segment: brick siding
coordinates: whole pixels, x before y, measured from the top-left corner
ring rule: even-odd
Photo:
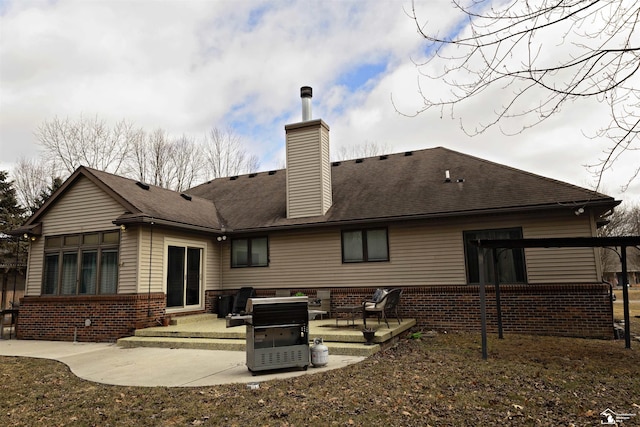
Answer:
[[[156,326],[165,313],[166,296],[162,293],[129,295],[54,297],[23,297],[21,301],[16,337],[24,339],[57,340],[87,342],[112,342],[119,338],[132,335],[135,329]],[[613,338],[613,316],[608,286],[601,284],[554,284],[530,285],[504,285],[500,288],[504,332],[525,334],[609,339]],[[471,285],[453,286],[404,287],[400,307],[401,318],[416,318],[418,328],[423,330],[454,331],[480,331],[479,287]],[[375,292],[375,288],[331,288],[331,310],[339,306],[359,304]],[[497,333],[497,313],[494,286],[486,286],[488,332]],[[205,297],[205,312],[217,313],[217,303],[219,295],[235,295],[235,289],[223,291],[207,291]],[[275,289],[257,289],[257,297],[274,297]],[[299,291],[315,298],[316,289],[291,289],[292,295]],[[91,325],[85,326],[85,319],[91,319]]]
[[[164,293],[100,296],[65,296],[25,297],[21,299],[17,328],[17,339],[28,339],[71,341],[75,339],[79,342],[112,342],[122,337],[131,336],[136,329],[159,325],[158,321],[164,316],[166,298]],[[85,325],[86,318],[91,321],[89,326]]]
[[[563,284],[553,285],[502,285],[500,289],[503,331],[507,333],[609,339],[613,338],[613,316],[608,285],[598,284],[572,285]],[[481,321],[479,294],[479,286],[465,285],[458,286],[414,287],[404,288],[399,311],[402,318],[415,318],[419,329],[445,331],[480,331]],[[360,303],[363,299],[370,298],[375,289],[345,288],[332,290],[332,307]],[[489,333],[497,333],[498,329],[495,288],[487,285],[486,290],[487,326]]]
[[[500,289],[503,329],[505,333],[609,339],[613,339],[613,315],[608,284],[528,284],[524,285],[502,285]],[[418,329],[445,331],[480,331],[481,323],[479,296],[479,286],[469,285],[448,286],[404,287],[399,307],[400,317],[416,319]],[[331,292],[331,308],[348,305],[357,305],[374,294],[376,288],[333,288]],[[495,290],[493,286],[486,286],[487,328],[490,333],[497,333],[498,329]],[[302,288],[290,290],[292,295],[299,291],[310,297],[315,297],[316,289]],[[271,297],[276,294],[273,290],[257,290],[257,297]],[[211,299],[215,299],[219,293],[212,293]],[[226,293],[233,294],[233,290]]]

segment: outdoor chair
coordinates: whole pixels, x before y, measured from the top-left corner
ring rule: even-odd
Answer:
[[[401,324],[402,320],[399,315],[398,309],[400,298],[402,294],[402,289],[396,288],[388,291],[384,290],[377,290],[372,299],[363,301],[363,321],[365,329],[367,315],[376,314],[378,318],[378,322],[379,324],[382,317],[389,329],[389,325],[386,312],[393,316],[398,320],[398,324]]]
[[[253,287],[244,287],[239,290],[235,296],[231,313],[234,314],[244,314],[245,312],[248,299],[255,296],[255,291]]]

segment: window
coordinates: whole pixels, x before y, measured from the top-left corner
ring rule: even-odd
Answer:
[[[118,268],[118,260],[120,232],[110,232],[78,234],[61,236],[47,236],[45,240],[45,250],[42,295],[80,295],[113,294],[117,292]]]
[[[342,232],[342,255],[343,263],[389,261],[387,228],[380,228],[378,229],[350,230]]]
[[[259,267],[268,266],[268,241],[267,237],[258,237],[256,238],[247,238],[233,239],[231,243],[231,267]]]
[[[479,283],[478,247],[470,243],[469,240],[486,239],[518,239],[522,238],[522,229],[518,228],[512,229],[501,229],[491,230],[469,231],[464,232],[464,236],[466,260],[468,283],[475,284]],[[500,279],[500,283],[526,283],[526,273],[524,253],[523,248],[515,248],[513,249],[497,249],[496,252],[498,260],[498,274]],[[487,250],[484,257],[485,275],[487,283],[495,283],[493,251]]]

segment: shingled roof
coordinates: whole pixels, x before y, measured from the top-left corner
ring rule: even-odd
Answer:
[[[590,206],[602,213],[620,203],[611,197],[573,185],[495,163],[444,148],[439,147],[422,150],[332,163],[333,205],[324,216],[290,219],[286,217],[286,169],[216,179],[181,193],[150,185],[142,185],[134,180],[81,166],[26,223],[11,234],[36,233],[41,216],[81,176],[88,178],[123,206],[123,214],[113,221],[117,224],[154,222],[174,227],[214,233],[252,231],[272,229],[458,216],[505,212],[519,212],[543,209],[574,209]],[[449,171],[450,181],[445,180],[445,171]]]
[[[333,204],[325,216],[293,219],[286,219],[286,170],[281,170],[217,179],[190,189],[189,194],[215,201],[221,223],[229,230],[241,231],[323,225],[351,222],[366,222],[521,211],[539,209],[574,209],[588,205],[607,210],[619,203],[609,196],[569,184],[491,162],[444,148],[443,147],[333,163],[332,173]],[[447,169],[451,178],[449,182],[444,179]]]
[[[212,201],[198,197],[165,189],[157,186],[149,185],[109,173],[81,166],[76,170],[33,216],[20,228],[12,231],[12,234],[31,233],[47,210],[81,177],[85,177],[112,197],[123,206],[123,214],[114,219],[114,223],[119,224],[152,222],[170,226],[201,231],[218,232],[221,227],[215,206]]]

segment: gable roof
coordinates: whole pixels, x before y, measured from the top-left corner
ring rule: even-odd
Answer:
[[[215,204],[211,201],[199,197],[189,196],[183,196],[178,192],[151,185],[139,185],[137,181],[94,169],[80,166],[63,184],[23,226],[13,231],[15,235],[24,232],[32,232],[43,216],[70,187],[82,177],[87,178],[123,206],[123,214],[114,220],[114,224],[145,223],[152,222],[182,228],[204,231],[217,232],[220,228]]]
[[[620,203],[609,196],[569,184],[443,148],[436,148],[333,163],[331,170],[332,174],[333,204],[326,215],[308,218],[286,219],[286,169],[212,180],[189,190],[191,194],[215,201],[221,221],[227,229],[251,231],[270,228],[322,225],[350,222],[369,222],[544,209],[576,209],[584,206],[601,207],[600,214]],[[451,177],[450,183],[445,181],[445,173],[448,169]]]
[[[598,215],[621,203],[609,196],[576,186],[440,147],[422,150],[332,163],[333,205],[324,216],[290,219],[286,218],[286,169],[212,180],[182,193],[151,185],[146,190],[134,180],[86,167],[79,167],[26,223],[10,234],[40,234],[41,217],[81,177],[86,177],[123,206],[123,214],[114,220],[114,224],[153,223],[203,232],[221,233],[342,224],[417,219],[550,209],[576,209],[580,207],[594,207]],[[451,180],[445,181],[445,171],[449,171]]]

